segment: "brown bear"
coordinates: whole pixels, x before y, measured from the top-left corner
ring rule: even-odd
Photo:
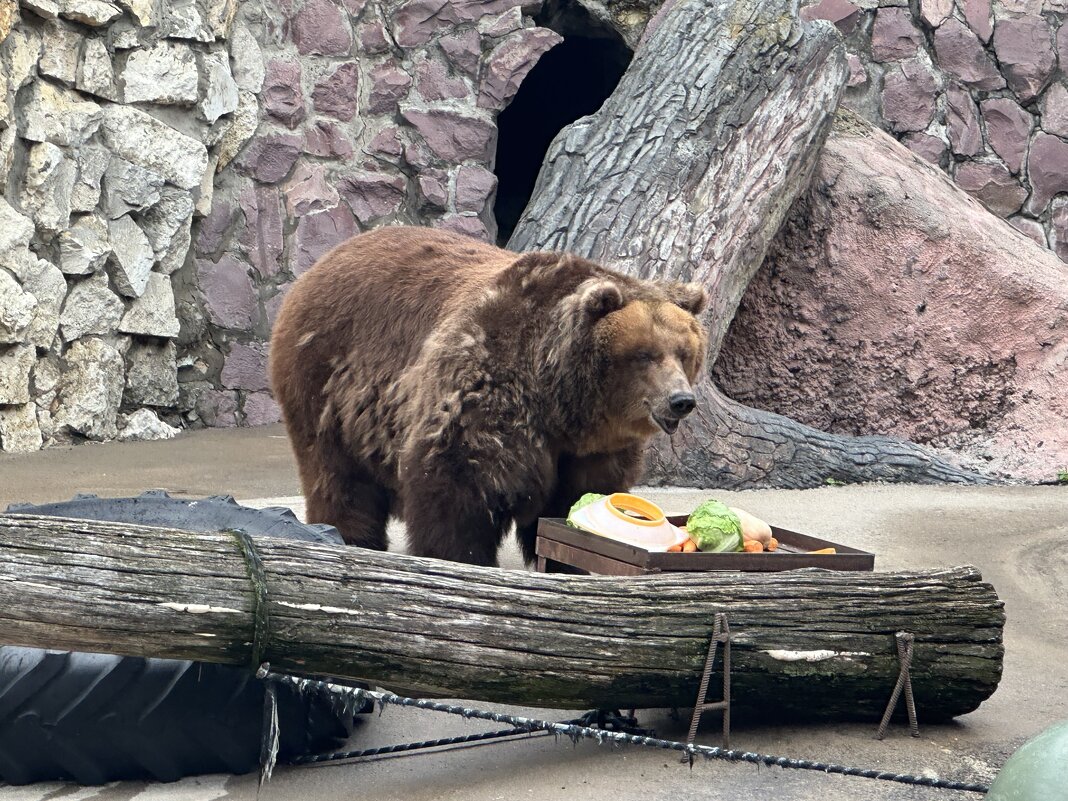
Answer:
[[[270,352],[271,379],[298,463],[310,522],[332,523],[350,545],[386,549],[386,522],[391,515],[404,519],[411,554],[495,566],[499,542],[514,522],[527,563],[533,560],[537,518],[564,515],[582,493],[624,491],[640,478],[642,449],[659,428],[671,435],[696,403],[692,387],[705,356],[706,336],[696,317],[706,302],[701,285],[633,279],[573,255],[544,252],[518,254],[440,230],[396,226],[359,235],[331,250],[293,284],[274,326]]]

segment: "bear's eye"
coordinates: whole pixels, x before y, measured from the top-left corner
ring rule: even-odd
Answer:
[[[648,350],[637,351],[634,357],[634,361],[645,364],[650,364],[655,362],[659,359],[655,352]]]

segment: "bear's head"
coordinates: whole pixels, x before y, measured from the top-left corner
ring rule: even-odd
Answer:
[[[550,393],[562,424],[578,454],[609,451],[641,443],[660,430],[673,435],[682,420],[697,407],[694,386],[707,349],[707,336],[698,318],[706,303],[705,290],[698,284],[635,279],[574,256],[558,254],[528,254],[510,268],[512,288],[527,300],[527,308],[545,321],[534,341],[539,380]]]

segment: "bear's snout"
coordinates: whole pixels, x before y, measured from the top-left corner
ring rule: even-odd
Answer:
[[[669,397],[668,402],[669,408],[672,414],[680,419],[691,413],[696,408],[696,399],[693,393],[689,392],[675,392]]]

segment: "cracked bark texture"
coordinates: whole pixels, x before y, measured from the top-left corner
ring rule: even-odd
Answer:
[[[551,146],[531,199],[508,244],[514,250],[555,249],[573,251],[633,275],[703,282],[711,302],[704,316],[710,332],[709,364],[713,364],[742,296],[796,198],[807,188],[849,72],[836,32],[823,22],[803,23],[793,0],[742,0],[731,5],[679,0],[666,4],[648,24],[629,70],[600,110],[564,129]],[[785,418],[730,402],[706,376],[697,387],[699,406],[673,442],[660,442],[651,449],[647,481],[682,485],[735,487],[819,485],[829,478],[845,481],[965,482],[981,479],[938,459],[917,446],[884,438],[852,438],[827,434]]]

